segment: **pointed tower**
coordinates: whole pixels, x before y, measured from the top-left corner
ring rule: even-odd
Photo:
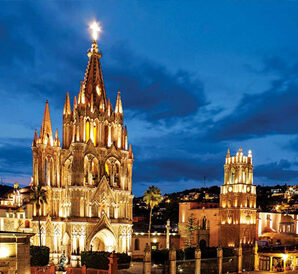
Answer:
[[[49,227],[56,228],[60,231],[59,235],[54,234],[54,229],[44,231],[42,237],[44,245],[49,245],[51,259],[56,260],[56,254],[62,254],[64,248],[71,265],[76,265],[80,258],[77,254],[84,250],[90,250],[91,246],[95,250],[102,251],[131,252],[132,228],[132,206],[133,202],[132,187],[132,180],[133,154],[131,144],[128,150],[127,128],[123,123],[123,111],[120,93],[118,92],[116,104],[114,113],[112,105],[106,94],[100,61],[101,57],[96,41],[93,41],[91,48],[87,54],[89,59],[86,71],[78,93],[74,97],[72,110],[70,103],[71,96],[67,91],[63,111],[62,150],[60,146],[60,142],[57,129],[53,138],[48,102],[46,106],[39,139],[36,132],[32,145],[33,155],[33,185],[42,185],[47,191],[48,204],[41,209],[41,221]],[[34,218],[34,227],[38,228],[37,218]],[[38,244],[38,236],[34,240],[34,244]],[[67,241],[67,248],[61,245]],[[32,215],[37,216],[36,209]],[[109,232],[100,233],[101,230]],[[125,231],[125,236],[122,232],[118,231]]]
[[[67,90],[66,97],[63,111],[63,115],[67,116],[70,115],[71,115],[71,107],[70,102],[69,93]]]
[[[33,157],[33,186],[39,185],[46,186],[54,186],[58,184],[60,180],[58,166],[60,151],[60,142],[58,136],[58,131],[56,131],[55,138],[53,140],[52,128],[48,101],[46,101],[43,119],[40,131],[40,135],[37,139],[37,130],[35,132],[34,140],[32,145]]]
[[[224,184],[221,188],[220,199],[220,225],[219,242],[222,247],[237,246],[239,243],[244,244],[253,244],[256,237],[256,186],[253,185],[253,175],[252,154],[249,149],[248,156],[243,155],[241,146],[235,156],[230,156],[229,149],[227,153],[224,168]]]
[[[121,98],[120,91],[118,91],[117,99],[115,109],[115,114],[119,115],[123,115],[123,111]]]
[[[86,98],[86,103],[91,103],[91,97],[92,93],[93,95],[94,104],[98,106],[101,100],[102,99],[106,107],[107,103],[107,99],[105,89],[102,72],[100,59],[102,55],[98,50],[97,42],[95,41],[94,41],[89,52],[88,51],[87,55],[89,59],[84,79],[84,90]]]
[[[40,134],[41,143],[46,145],[50,145],[53,146],[53,139],[51,122],[49,108],[48,101],[46,101],[45,108],[42,125],[41,127]]]

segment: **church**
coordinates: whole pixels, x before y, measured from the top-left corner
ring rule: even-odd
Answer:
[[[69,93],[67,91],[63,112],[63,123],[62,142],[60,142],[57,129],[53,135],[48,101],[46,103],[39,136],[36,129],[32,146],[33,158],[33,186],[42,186],[46,191],[47,203],[42,205],[38,213],[34,204],[32,210],[32,222],[33,230],[36,234],[33,238],[34,245],[39,245],[38,222],[38,216],[40,216],[41,224],[41,244],[50,247],[51,257],[55,262],[64,251],[72,265],[76,265],[80,257],[80,252],[85,250],[102,251],[131,252],[132,226],[132,178],[133,156],[131,145],[128,145],[127,130],[123,123],[123,110],[120,92],[118,92],[115,108],[107,97],[103,77],[100,59],[102,55],[95,39],[87,55],[89,59],[86,71],[77,96],[74,96],[72,107],[71,106]]]
[[[253,174],[252,151],[249,150],[247,156],[243,153],[241,147],[235,156],[231,156],[228,150],[225,160],[224,167],[224,182],[220,189],[220,195],[219,204],[215,203],[179,202],[179,220],[180,248],[184,248],[188,243],[189,234],[186,227],[190,217],[196,222],[197,228],[193,236],[192,245],[198,245],[202,248],[207,246],[238,247],[241,245],[253,245],[256,240],[277,244],[296,245],[298,242],[298,216],[295,214],[287,214],[268,212],[262,212],[256,208],[256,187],[253,183]]]

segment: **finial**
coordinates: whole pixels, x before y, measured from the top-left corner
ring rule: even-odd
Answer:
[[[92,37],[94,41],[95,44],[96,42],[97,38],[98,40],[99,34],[101,32],[101,28],[98,22],[94,21],[89,25],[89,29],[91,30]]]
[[[133,156],[131,144],[129,146],[129,150],[128,157],[129,159],[133,159]]]
[[[230,156],[230,152],[228,147],[226,158],[229,158]]]
[[[242,147],[240,146],[239,151],[241,154],[242,150]]]

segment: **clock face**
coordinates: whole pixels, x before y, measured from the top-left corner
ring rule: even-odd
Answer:
[[[231,185],[228,189],[229,192],[232,192],[232,187]]]
[[[251,188],[250,190],[250,187],[247,187],[247,192],[250,192]]]

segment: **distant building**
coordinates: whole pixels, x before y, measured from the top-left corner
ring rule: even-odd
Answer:
[[[32,211],[33,207],[30,203],[30,187],[27,187],[20,189],[18,183],[15,183],[13,190],[9,192],[0,199],[0,231],[9,231],[28,232],[28,233],[33,231],[32,224]]]
[[[12,232],[7,232],[0,231],[0,273],[16,273],[29,274],[31,273],[30,262],[30,239],[34,234],[30,233]]]
[[[187,223],[191,215],[196,219],[198,229],[194,233],[194,237],[193,246],[200,245],[201,247],[208,246],[216,246],[220,245],[224,247],[235,246],[239,246],[239,244],[253,244],[256,239],[270,239],[270,242],[284,244],[298,244],[298,219],[296,214],[287,215],[279,213],[275,213],[257,212],[256,205],[256,188],[253,184],[253,175],[252,154],[249,150],[248,156],[244,156],[241,147],[236,155],[231,157],[228,151],[224,168],[225,172],[224,183],[221,187],[220,200],[220,204],[210,203],[203,204],[191,202],[181,202],[179,205],[179,224],[180,246],[181,248],[185,247],[188,238]]]

